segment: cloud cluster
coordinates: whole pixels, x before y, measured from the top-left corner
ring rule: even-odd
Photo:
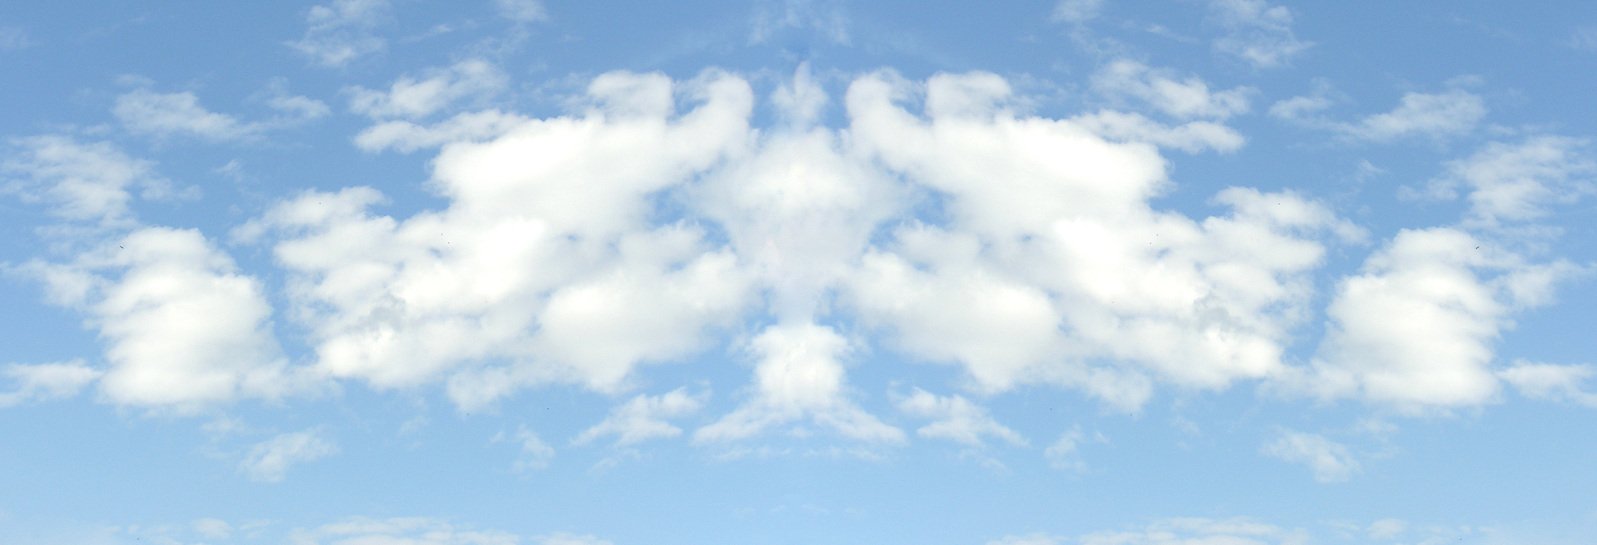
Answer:
[[[957,366],[966,392],[988,396],[1033,383],[1073,388],[1120,410],[1136,411],[1160,388],[1205,392],[1248,381],[1326,399],[1355,398],[1414,412],[1489,403],[1505,379],[1532,391],[1560,391],[1535,371],[1498,374],[1491,345],[1514,311],[1548,302],[1554,283],[1580,269],[1568,263],[1535,263],[1464,225],[1405,230],[1379,247],[1358,272],[1338,281],[1324,316],[1327,333],[1309,362],[1287,357],[1296,333],[1319,317],[1313,286],[1331,247],[1363,242],[1366,232],[1297,192],[1231,187],[1212,195],[1213,214],[1193,216],[1154,205],[1174,185],[1162,154],[1174,131],[1217,121],[1248,111],[1251,89],[1212,90],[1205,83],[1127,61],[1112,63],[1094,81],[1102,93],[1146,105],[1182,125],[1171,127],[1116,109],[1060,119],[1025,114],[1005,79],[987,73],[941,74],[919,83],[883,71],[854,78],[841,98],[845,127],[820,122],[831,98],[804,68],[770,95],[777,121],[753,127],[754,88],[740,76],[714,70],[680,82],[658,74],[610,73],[595,78],[567,115],[536,119],[488,109],[439,119],[434,114],[502,89],[504,77],[487,62],[466,61],[376,90],[352,88],[351,108],[374,118],[356,144],[371,150],[437,147],[430,185],[444,205],[405,216],[385,214],[383,194],[370,186],[306,192],[277,204],[232,232],[234,242],[267,246],[284,275],[284,308],[272,309],[264,286],[197,231],[139,225],[128,209],[134,187],[157,187],[151,166],[103,145],[45,136],[20,142],[10,190],[47,203],[66,220],[115,226],[68,260],[27,264],[57,302],[83,311],[106,344],[105,365],[92,378],[111,402],[192,411],[242,398],[274,399],[353,380],[383,390],[441,386],[460,410],[476,410],[536,384],[565,383],[616,396],[634,389],[639,366],[683,361],[721,343],[752,365],[737,407],[689,433],[670,422],[703,408],[709,392],[634,396],[574,440],[581,445],[610,438],[617,447],[683,434],[701,443],[727,443],[775,430],[823,430],[860,441],[895,443],[907,433],[862,409],[847,373],[863,351],[885,349],[911,361]],[[1529,221],[1591,172],[1580,141],[1547,137],[1488,147],[1453,166],[1436,190],[1464,191],[1479,222]],[[933,394],[916,386],[898,408],[927,421],[915,434],[978,447],[990,440],[1025,446],[1027,439],[989,417],[975,396]],[[274,315],[307,332],[308,354],[285,356],[276,339]],[[553,450],[531,433],[522,441],[533,459],[546,461]],[[1066,466],[1077,439],[1067,435],[1051,449]],[[1116,130],[1112,119],[1135,120],[1148,130]]]

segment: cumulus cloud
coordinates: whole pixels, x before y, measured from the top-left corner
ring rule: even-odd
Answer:
[[[326,457],[337,453],[339,448],[319,431],[314,429],[281,434],[253,446],[238,466],[241,470],[253,480],[265,482],[281,482],[291,467]]]
[[[406,75],[398,79],[386,90],[375,90],[362,87],[352,87],[346,91],[350,96],[351,111],[379,119],[390,118],[413,119],[426,117],[462,100],[489,98],[505,89],[508,83],[507,77],[494,65],[479,59],[467,59],[446,68],[427,71],[421,78]]]
[[[1225,33],[1215,40],[1213,46],[1216,51],[1233,56],[1259,68],[1271,68],[1289,64],[1291,59],[1311,47],[1312,43],[1298,39],[1292,28],[1293,16],[1290,10],[1283,6],[1272,5],[1263,0],[1211,0],[1208,5],[1212,16]]]
[[[1355,459],[1347,447],[1320,435],[1287,430],[1283,430],[1275,438],[1261,446],[1261,453],[1291,463],[1300,464],[1309,468],[1318,482],[1326,483],[1346,481],[1361,469],[1359,462]]]
[[[354,143],[361,150],[374,153],[390,150],[407,153],[426,148],[434,148],[457,142],[484,142],[502,137],[515,128],[526,125],[532,119],[496,110],[486,110],[465,113],[428,125],[402,120],[384,121],[362,130],[355,138]]]
[[[55,302],[84,311],[106,345],[107,368],[99,381],[101,393],[112,402],[188,412],[231,401],[239,397],[278,398],[304,386],[308,377],[297,375],[287,367],[270,327],[271,307],[258,280],[241,273],[231,259],[217,250],[198,231],[146,226],[63,264],[32,262],[26,269],[43,282]]]
[[[315,64],[327,67],[341,67],[361,57],[380,52],[386,48],[386,40],[376,35],[376,27],[389,16],[390,4],[388,0],[334,0],[329,3],[312,7],[305,16],[306,30],[302,38],[287,44],[307,57]]]
[[[85,387],[101,376],[102,372],[91,367],[80,360],[66,362],[39,364],[10,364],[0,368],[0,377],[4,377],[12,385],[9,391],[0,391],[0,408],[32,402],[69,397],[75,395]]]
[[[574,439],[575,444],[586,444],[608,436],[613,436],[615,446],[628,446],[650,440],[675,437],[683,433],[680,428],[671,424],[668,420],[692,414],[700,409],[708,396],[707,394],[692,394],[682,388],[657,396],[640,395],[617,407],[600,423],[585,430]]]
[[[746,303],[734,255],[707,246],[703,230],[692,224],[649,225],[652,195],[679,185],[744,145],[752,96],[743,80],[715,73],[682,85],[658,75],[610,74],[597,78],[589,88],[590,108],[575,116],[527,121],[495,139],[449,145],[435,161],[434,182],[450,207],[397,219],[370,211],[383,197],[371,188],[350,188],[331,193],[312,192],[279,205],[237,233],[247,239],[274,233],[274,255],[291,274],[288,291],[298,307],[296,316],[312,330],[317,368],[332,376],[362,380],[381,388],[413,386],[447,376],[451,398],[464,409],[487,404],[523,385],[553,381],[577,382],[606,392],[621,389],[636,364],[680,358],[701,348],[707,328],[728,322]],[[680,115],[673,110],[677,93],[701,99],[702,105]]]
[[[1492,343],[1507,324],[1512,311],[1546,303],[1555,284],[1577,270],[1567,263],[1532,264],[1458,229],[1443,227],[1403,231],[1366,261],[1359,274],[1341,280],[1326,313],[1330,321],[1315,362],[1310,388],[1323,396],[1355,396],[1407,412],[1475,405],[1492,400],[1500,386],[1490,366],[1494,356]]]
[[[985,409],[958,395],[948,396],[937,396],[918,388],[897,402],[899,410],[911,416],[933,421],[915,431],[921,437],[949,440],[970,447],[983,447],[987,444],[984,438],[998,439],[1015,446],[1024,446],[1028,443],[1020,434],[994,420]]]
[[[1256,91],[1247,87],[1239,87],[1226,90],[1211,90],[1205,82],[1195,77],[1180,78],[1166,70],[1154,69],[1136,61],[1121,59],[1109,63],[1092,76],[1092,86],[1097,92],[1111,97],[1136,99],[1167,115],[1180,119],[1203,118],[1222,119],[1248,111],[1250,98]]]
[[[1151,377],[1189,388],[1220,388],[1238,379],[1267,377],[1283,370],[1280,355],[1288,326],[1298,320],[1309,291],[1307,275],[1324,256],[1323,237],[1355,238],[1359,231],[1317,204],[1295,195],[1233,188],[1216,197],[1232,214],[1198,220],[1152,209],[1147,202],[1165,188],[1164,162],[1148,144],[1109,142],[1071,121],[1016,117],[1003,105],[1010,91],[995,75],[936,76],[925,85],[925,119],[896,104],[913,90],[880,75],[858,80],[848,93],[854,140],[892,169],[940,194],[950,219],[946,225],[907,225],[897,230],[890,244],[867,253],[848,297],[866,322],[888,331],[893,344],[922,361],[960,363],[983,390],[998,391],[1023,382],[1053,382],[1077,386],[1117,406],[1134,409],[1148,397]]]

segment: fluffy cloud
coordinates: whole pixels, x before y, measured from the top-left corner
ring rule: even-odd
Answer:
[[[298,374],[284,362],[270,326],[271,308],[257,279],[241,274],[231,259],[215,249],[197,231],[145,226],[84,254],[65,264],[30,263],[28,270],[45,283],[53,301],[85,312],[105,343],[108,367],[99,381],[101,392],[112,402],[189,412],[243,397],[277,398],[307,386],[310,377]]]
[[[1547,302],[1554,284],[1575,270],[1565,262],[1534,265],[1454,227],[1401,231],[1390,243],[1368,259],[1358,275],[1342,279],[1327,311],[1330,324],[1316,360],[1311,388],[1323,396],[1356,396],[1408,412],[1481,404],[1491,400],[1498,391],[1498,381],[1490,366],[1495,356],[1491,345],[1506,324],[1511,311]]]
[[[390,4],[388,0],[334,0],[328,4],[313,6],[305,15],[306,31],[302,38],[288,45],[308,57],[313,63],[328,67],[341,67],[358,58],[382,51],[386,48],[386,41],[374,33],[377,25],[389,16]]]
[[[304,431],[281,434],[253,446],[239,465],[240,469],[253,480],[268,482],[279,482],[284,479],[288,470],[293,466],[323,458],[338,453],[338,447],[317,430]]]
[[[406,75],[396,80],[386,91],[355,87],[348,90],[351,111],[375,118],[422,118],[444,109],[459,101],[475,98],[488,98],[504,90],[508,83],[505,75],[494,65],[479,59],[469,59],[457,63],[447,68],[428,71],[421,79]]]
[[[1290,10],[1283,6],[1274,6],[1263,0],[1211,0],[1209,4],[1212,16],[1225,33],[1212,44],[1216,51],[1233,56],[1259,68],[1271,68],[1288,64],[1292,58],[1309,48],[1313,44],[1298,39],[1292,28],[1293,16]]]
[[[68,397],[76,394],[83,388],[101,376],[102,372],[87,365],[80,360],[67,362],[40,364],[10,364],[0,369],[0,374],[13,384],[11,391],[0,392],[0,408],[31,402]]]
[[[982,389],[996,392],[1022,382],[1044,381],[1076,385],[1116,405],[1132,409],[1147,399],[1150,375],[1187,388],[1220,388],[1237,379],[1266,377],[1283,370],[1280,356],[1288,327],[1299,319],[1309,292],[1307,276],[1324,254],[1321,237],[1356,238],[1359,231],[1317,204],[1292,194],[1232,188],[1215,197],[1233,212],[1199,221],[1152,209],[1147,202],[1166,186],[1163,161],[1147,143],[1110,143],[1071,121],[1015,117],[1005,105],[1009,88],[993,75],[936,76],[925,85],[925,119],[896,104],[913,89],[880,75],[857,80],[848,94],[854,140],[892,169],[940,194],[950,219],[946,226],[910,224],[898,229],[891,245],[868,253],[850,291],[850,301],[867,322],[890,331],[895,345],[924,361],[961,363]]]
[[[556,454],[555,450],[541,439],[536,433],[523,425],[516,432],[514,439],[518,444],[520,452],[513,465],[513,469],[518,472],[522,472],[545,469],[549,466]],[[506,438],[502,434],[495,437],[495,443]]]
[[[292,273],[289,289],[299,319],[313,331],[317,368],[334,377],[361,379],[382,388],[418,385],[440,376],[448,376],[450,396],[464,409],[488,403],[524,384],[566,380],[609,392],[621,388],[635,364],[678,358],[701,348],[705,328],[729,321],[745,304],[734,255],[706,246],[703,230],[691,224],[649,225],[653,194],[678,186],[745,144],[752,94],[742,80],[714,73],[683,85],[655,75],[610,74],[596,79],[589,88],[590,108],[578,116],[527,121],[495,139],[448,145],[435,161],[434,179],[450,207],[398,220],[369,211],[382,197],[369,187],[308,194],[279,205],[237,233],[247,239],[274,232],[276,259]],[[673,106],[677,93],[700,98],[700,107],[678,115]]]
[[[1345,481],[1360,470],[1360,464],[1345,446],[1321,435],[1285,430],[1261,447],[1261,452],[1267,455],[1281,460],[1306,466],[1312,471],[1316,480],[1324,483]]]

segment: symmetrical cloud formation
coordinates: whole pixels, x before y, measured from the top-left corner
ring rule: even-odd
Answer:
[[[757,97],[743,77],[713,70],[681,82],[657,74],[611,73],[595,78],[572,115],[538,119],[486,109],[439,120],[431,115],[459,100],[498,93],[505,79],[490,63],[472,60],[398,81],[387,91],[351,88],[350,107],[378,123],[356,139],[369,151],[439,147],[431,183],[448,206],[400,218],[378,212],[386,197],[370,186],[308,192],[278,204],[232,232],[235,242],[267,245],[286,276],[284,309],[271,307],[266,287],[197,231],[140,225],[128,210],[137,187],[154,196],[169,190],[150,167],[108,146],[49,135],[22,141],[7,170],[22,175],[14,192],[49,204],[62,219],[97,228],[74,259],[23,265],[47,285],[52,301],[83,311],[106,344],[105,363],[72,375],[115,403],[190,412],[242,398],[276,399],[353,380],[382,390],[440,384],[461,410],[483,408],[522,388],[558,381],[612,394],[630,390],[639,365],[688,359],[729,337],[755,367],[742,407],[691,433],[696,442],[725,442],[786,426],[813,425],[862,441],[901,442],[906,432],[859,408],[846,375],[853,355],[873,344],[921,362],[958,366],[972,391],[989,395],[1032,383],[1074,388],[1120,410],[1137,410],[1159,387],[1214,391],[1244,380],[1321,398],[1354,398],[1417,413],[1491,401],[1504,379],[1542,397],[1565,390],[1578,373],[1527,367],[1498,372],[1491,344],[1515,310],[1544,303],[1555,283],[1580,268],[1565,262],[1533,263],[1488,234],[1583,192],[1592,169],[1581,141],[1549,136],[1488,146],[1430,185],[1429,194],[1468,199],[1472,210],[1458,225],[1406,230],[1381,245],[1359,272],[1338,282],[1323,316],[1328,331],[1313,358],[1291,357],[1294,334],[1317,315],[1312,280],[1332,246],[1363,243],[1364,231],[1302,194],[1232,186],[1211,197],[1224,213],[1195,219],[1151,204],[1173,185],[1160,149],[1187,145],[1104,121],[1138,115],[1108,110],[1065,120],[1024,115],[1006,80],[986,73],[944,74],[916,83],[884,71],[857,77],[842,97],[848,125],[834,129],[819,122],[831,98],[804,68],[769,97],[779,119],[767,129],[750,124]],[[1103,95],[1138,101],[1178,122],[1197,122],[1226,135],[1225,118],[1248,111],[1251,89],[1211,90],[1202,81],[1120,60],[1092,80]],[[1019,446],[1028,442],[965,398],[915,390],[898,402],[907,415],[932,420],[915,433],[979,447],[988,437]],[[683,433],[667,420],[699,410],[707,393],[636,397],[576,439],[580,444],[612,436],[618,446]],[[119,99],[117,111],[132,128],[223,137],[244,130],[229,118],[186,114],[180,124],[148,112],[199,109],[192,96],[136,92]],[[1399,109],[1347,127],[1379,137],[1435,128],[1417,113],[1454,98],[1410,95]],[[273,323],[285,319],[307,333],[311,354],[285,356]],[[1324,460],[1321,446],[1294,435],[1267,449],[1287,459]],[[19,400],[68,391],[28,378],[13,396]],[[13,371],[19,377],[46,376],[42,369]]]

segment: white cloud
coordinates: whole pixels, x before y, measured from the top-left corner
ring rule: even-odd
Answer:
[[[1501,222],[1534,220],[1544,218],[1550,205],[1571,202],[1593,191],[1592,176],[1597,166],[1585,152],[1588,144],[1582,140],[1553,136],[1537,136],[1518,143],[1490,143],[1467,158],[1449,163],[1447,176],[1430,183],[1428,189],[1431,194],[1441,196],[1455,195],[1460,186],[1466,187],[1471,219],[1489,225],[1496,225]]]
[[[261,129],[258,125],[242,122],[231,116],[210,111],[200,105],[196,96],[191,92],[169,93],[159,93],[143,88],[133,90],[118,97],[113,108],[114,115],[131,132],[163,138],[174,136],[191,136],[214,141],[223,141],[249,138],[258,134]]]
[[[1399,519],[1388,518],[1375,521],[1368,526],[1367,534],[1371,539],[1382,540],[1389,540],[1395,538],[1404,533],[1407,528],[1407,524]]]
[[[192,527],[195,533],[207,539],[220,540],[227,539],[232,535],[234,528],[228,522],[218,519],[212,518],[198,519],[192,523]]]
[[[1106,0],[1060,0],[1056,3],[1050,17],[1055,21],[1073,24],[1081,24],[1096,18],[1100,15]]]
[[[1109,63],[1092,76],[1092,86],[1099,93],[1114,98],[1130,98],[1142,101],[1161,112],[1179,119],[1205,118],[1221,119],[1248,112],[1250,97],[1257,92],[1249,87],[1239,87],[1221,91],[1211,91],[1207,83],[1196,77],[1179,78],[1169,71],[1151,68],[1136,61],[1121,59]]]
[[[613,410],[602,422],[585,430],[574,439],[575,444],[585,444],[609,436],[615,436],[615,446],[628,446],[650,440],[675,437],[681,434],[682,430],[667,421],[697,412],[704,404],[707,394],[693,395],[681,387],[665,394],[657,396],[639,395]]]
[[[707,247],[702,229],[690,224],[648,226],[653,195],[681,184],[744,145],[752,96],[743,80],[715,73],[681,85],[661,76],[615,73],[598,77],[589,88],[590,109],[578,116],[530,120],[492,140],[449,144],[434,162],[434,183],[451,205],[401,220],[369,212],[382,196],[367,187],[331,193],[310,193],[279,205],[237,233],[245,239],[276,233],[276,259],[291,272],[289,291],[299,319],[311,329],[318,369],[336,377],[361,379],[381,388],[411,386],[447,376],[451,396],[464,410],[486,404],[526,384],[559,381],[577,382],[602,391],[619,391],[636,364],[681,358],[702,348],[707,328],[727,323],[746,303],[734,256]],[[704,104],[679,116],[672,106],[677,93],[699,98]]]
[[[915,417],[932,420],[930,424],[917,429],[916,433],[922,437],[948,440],[970,447],[985,447],[987,437],[998,439],[1015,446],[1024,446],[1028,443],[1020,434],[996,421],[988,414],[986,409],[958,395],[948,396],[937,396],[917,387],[910,395],[897,401],[897,405],[900,411]]]
[[[1245,143],[1244,137],[1232,128],[1210,121],[1195,121],[1172,126],[1153,121],[1139,114],[1106,110],[1082,115],[1069,119],[1081,127],[1107,140],[1130,143],[1145,143],[1192,153],[1211,151],[1227,153],[1241,149]]]
[[[1217,51],[1239,58],[1259,68],[1271,68],[1289,64],[1291,59],[1311,47],[1312,43],[1299,40],[1292,29],[1293,16],[1290,10],[1283,6],[1274,6],[1263,0],[1211,0],[1209,4],[1211,13],[1225,33],[1213,43]]]
[[[546,469],[556,455],[556,451],[546,443],[534,432],[525,426],[520,426],[517,431],[514,440],[519,443],[520,453],[513,465],[513,469],[518,472],[523,472]],[[496,441],[502,438],[495,437]]]
[[[358,58],[382,51],[386,48],[386,41],[374,34],[377,25],[389,16],[390,4],[388,0],[334,0],[328,4],[313,6],[306,14],[306,32],[300,40],[290,43],[291,47],[310,58],[313,63],[329,67],[341,67]]]
[[[1323,483],[1340,482],[1348,480],[1351,476],[1361,470],[1360,464],[1345,446],[1320,435],[1288,430],[1284,430],[1260,448],[1262,453],[1287,462],[1304,465],[1311,470],[1316,480]]]
[[[463,113],[431,125],[420,125],[410,121],[396,120],[385,121],[364,129],[356,136],[354,143],[361,150],[374,153],[391,149],[400,152],[410,152],[425,148],[431,148],[459,142],[485,142],[502,137],[516,128],[527,125],[531,120],[521,116],[494,110]]]
[[[1080,545],[1305,545],[1310,542],[1307,533],[1301,530],[1291,530],[1246,519],[1173,518],[1154,522],[1142,528],[1132,530],[1099,532],[1085,535],[1075,541]]]
[[[695,440],[702,442],[719,442],[748,438],[774,427],[807,421],[851,439],[874,442],[899,442],[904,438],[901,431],[884,423],[856,406],[845,395],[843,358],[848,350],[848,342],[829,327],[807,324],[782,324],[768,327],[750,343],[750,349],[757,356],[754,398],[722,419],[695,432]]]
[[[1049,462],[1050,466],[1056,469],[1081,471],[1085,469],[1085,464],[1080,458],[1078,450],[1083,439],[1083,433],[1078,429],[1072,429],[1063,433],[1045,449],[1044,456]]]
[[[1455,228],[1434,228],[1423,230],[1405,230],[1367,260],[1359,274],[1341,280],[1327,312],[1330,323],[1315,361],[1313,373],[1292,380],[1324,397],[1355,396],[1410,413],[1490,402],[1498,391],[1498,382],[1490,367],[1493,357],[1492,343],[1507,324],[1511,311],[1548,302],[1553,285],[1576,270],[1566,263],[1531,264]]]
[[[245,397],[277,398],[305,387],[311,379],[290,370],[282,359],[270,325],[271,308],[257,279],[241,274],[231,259],[212,247],[197,231],[155,227],[136,229],[121,239],[85,253],[65,265],[33,263],[29,270],[45,283],[55,302],[85,311],[106,345],[108,367],[98,383],[106,398],[117,403],[188,412]]]
[[[446,68],[427,71],[421,79],[406,75],[396,80],[386,91],[355,87],[346,90],[350,97],[350,107],[352,111],[378,119],[391,118],[414,119],[426,117],[463,100],[490,98],[504,90],[509,83],[505,74],[492,64],[479,59],[467,59]]]
[[[766,43],[776,36],[785,32],[796,31],[812,32],[833,43],[847,45],[850,40],[847,18],[839,5],[831,0],[765,0],[756,5],[749,37],[750,44]]]
[[[498,10],[500,15],[512,21],[519,23],[530,23],[546,21],[548,17],[547,9],[542,0],[494,0],[495,6]]]
[[[1569,402],[1597,408],[1597,394],[1582,388],[1582,384],[1597,374],[1597,369],[1590,365],[1549,364],[1516,360],[1512,365],[1498,372],[1498,376],[1511,385],[1523,395],[1530,398]]]
[[[288,543],[292,545],[516,545],[522,542],[516,535],[505,532],[489,530],[479,530],[459,526],[440,519],[411,517],[381,519],[353,518],[307,530],[296,530],[289,538]],[[596,542],[592,545],[599,545],[604,542]],[[579,541],[570,545],[583,543]]]
[[[239,465],[240,469],[253,480],[265,482],[279,482],[284,479],[288,470],[293,466],[323,458],[338,453],[338,447],[319,431],[315,429],[281,434],[253,446]]]
[[[1342,131],[1355,138],[1379,142],[1385,142],[1407,137],[1420,137],[1439,138],[1469,133],[1488,112],[1482,98],[1475,94],[1460,90],[1452,90],[1441,93],[1405,93],[1396,108],[1391,111],[1366,117],[1354,124],[1342,126]]]
[[[1284,370],[1279,357],[1291,324],[1301,319],[1310,290],[1308,275],[1322,260],[1325,234],[1356,239],[1359,231],[1319,205],[1295,195],[1234,188],[1215,197],[1232,212],[1200,221],[1152,209],[1148,202],[1165,188],[1164,162],[1150,145],[1108,142],[1070,120],[1016,118],[1005,105],[1009,89],[993,75],[934,76],[925,86],[927,119],[914,115],[895,102],[917,89],[878,74],[855,81],[848,98],[853,141],[888,167],[939,195],[950,220],[946,226],[908,225],[897,230],[890,245],[870,251],[850,287],[848,301],[868,324],[887,330],[891,343],[922,361],[960,363],[983,390],[1002,390],[1024,382],[1054,382],[1077,386],[1121,408],[1134,409],[1148,397],[1150,374],[1185,388],[1220,388],[1237,379],[1268,377]]]
[[[108,142],[81,143],[65,136],[38,136],[12,141],[17,152],[0,164],[5,173],[23,176],[19,179],[8,179],[3,187],[5,192],[18,194],[25,200],[47,202],[54,214],[67,220],[92,221],[105,225],[125,225],[131,221],[130,203],[133,197],[130,190],[141,187],[145,196],[162,196],[169,185],[154,173],[150,162],[130,157]]]
[[[0,368],[0,375],[13,385],[10,391],[0,391],[0,408],[38,401],[63,398],[73,396],[102,375],[102,371],[90,367],[80,360],[66,362],[39,364],[10,364]]]

